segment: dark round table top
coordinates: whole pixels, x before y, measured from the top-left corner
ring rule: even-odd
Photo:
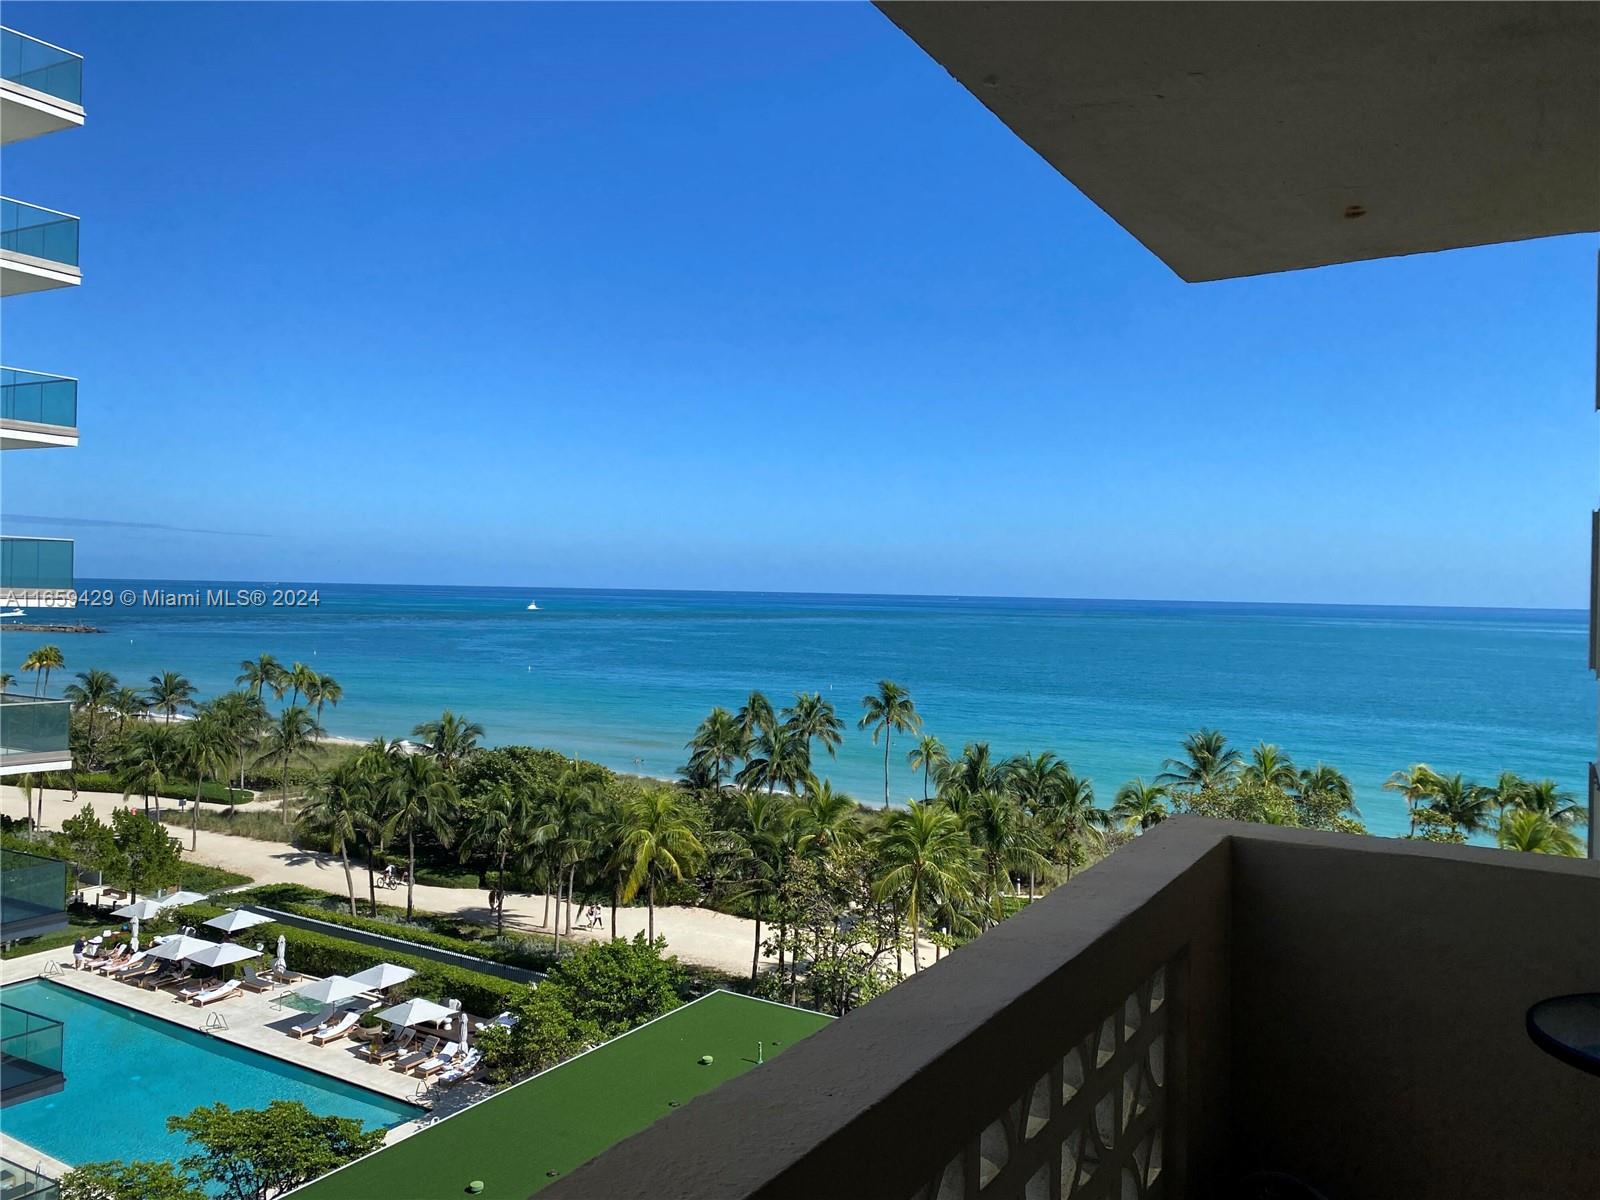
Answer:
[[[1600,993],[1580,993],[1549,998],[1536,1003],[1527,1011],[1526,1026],[1531,1039],[1543,1049],[1564,1062],[1595,1075],[1600,1075]]]

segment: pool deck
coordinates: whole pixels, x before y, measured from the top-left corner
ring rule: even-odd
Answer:
[[[309,1015],[274,1002],[293,988],[284,986],[267,993],[241,992],[201,1009],[176,998],[170,990],[147,990],[72,967],[71,948],[60,948],[0,962],[0,985],[42,977],[76,990],[407,1103],[432,1106],[425,1116],[390,1128],[385,1144],[400,1140],[490,1093],[488,1085],[470,1082],[447,1088],[420,1089],[421,1080],[364,1059],[359,1045],[347,1038],[322,1046],[288,1035],[287,1027]],[[0,1154],[28,1167],[42,1161],[47,1173],[57,1174],[68,1168],[15,1138],[0,1137]],[[227,1028],[205,1029],[206,1021],[219,1014]]]

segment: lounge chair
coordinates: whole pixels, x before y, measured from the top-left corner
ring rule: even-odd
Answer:
[[[87,969],[96,972],[105,972],[125,964],[128,960],[128,952],[125,944],[120,944],[108,954],[98,956],[86,963]]]
[[[420,1078],[427,1078],[453,1065],[457,1053],[460,1049],[459,1043],[450,1042],[439,1053],[412,1068],[413,1074]]]
[[[229,980],[218,986],[198,993],[188,997],[190,1003],[198,1007],[203,1007],[209,1004],[225,999],[231,996],[239,994],[239,982],[235,980]]]
[[[169,963],[157,971],[147,975],[139,976],[139,987],[149,990],[155,990],[173,983],[179,982],[187,977],[188,969],[183,966]]]
[[[243,966],[243,978],[239,981],[242,987],[248,990],[256,992],[264,992],[272,990],[277,985],[275,981],[257,973],[251,966]]]
[[[403,1073],[409,1071],[412,1067],[430,1060],[438,1049],[441,1039],[435,1036],[430,1036],[425,1038],[420,1048],[396,1061],[393,1068]]]
[[[384,1062],[403,1053],[416,1035],[410,1027],[400,1030],[395,1038],[378,1040],[368,1043],[367,1056],[373,1062]]]
[[[358,1019],[358,1014],[348,1010],[336,1023],[328,1025],[312,1033],[311,1039],[315,1044],[324,1045],[347,1035],[356,1024]]]
[[[126,968],[112,972],[111,977],[139,986],[146,977],[153,975],[164,969],[166,965],[159,959],[147,958],[140,963],[131,965]]]
[[[435,1083],[440,1086],[449,1086],[464,1081],[476,1072],[481,1058],[480,1051],[475,1047],[470,1049],[452,1066],[442,1072]]]
[[[108,977],[120,977],[125,975],[146,962],[147,954],[144,950],[115,962],[108,962],[96,968]]]
[[[287,1031],[290,1035],[298,1039],[314,1033],[328,1023],[332,1018],[334,1014],[332,1009],[324,1008],[316,1015],[304,1018],[289,1027]]]

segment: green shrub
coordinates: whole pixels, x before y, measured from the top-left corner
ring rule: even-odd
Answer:
[[[675,956],[663,956],[667,942],[661,937],[651,944],[641,932],[631,940],[604,941],[585,945],[552,967],[546,986],[555,985],[569,997],[569,1006],[577,1021],[596,1026],[606,1038],[618,1035],[640,1023],[678,1006],[689,979]]]
[[[419,865],[416,874],[416,883],[425,885],[452,888],[479,888],[480,880],[476,872],[447,871],[437,868]]]
[[[200,787],[200,797],[203,802],[227,805],[250,802],[257,798],[250,792],[231,788],[214,780],[208,780]],[[79,773],[75,781],[79,791],[102,792],[121,794],[125,787],[113,774],[101,772]],[[163,797],[192,799],[195,792],[194,782],[175,781],[168,784],[162,791]]]

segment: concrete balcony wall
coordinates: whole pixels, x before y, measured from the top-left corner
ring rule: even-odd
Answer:
[[[1333,1197],[1591,1196],[1600,1172],[1600,1086],[1537,1050],[1521,1028],[1526,1007],[1545,995],[1600,987],[1600,871],[1584,862],[1179,818],[1166,823],[949,958],[753,1072],[687,1105],[548,1188],[549,1197],[859,1197],[940,1200],[1236,1196],[1243,1174],[1267,1167],[1292,1173]]]

